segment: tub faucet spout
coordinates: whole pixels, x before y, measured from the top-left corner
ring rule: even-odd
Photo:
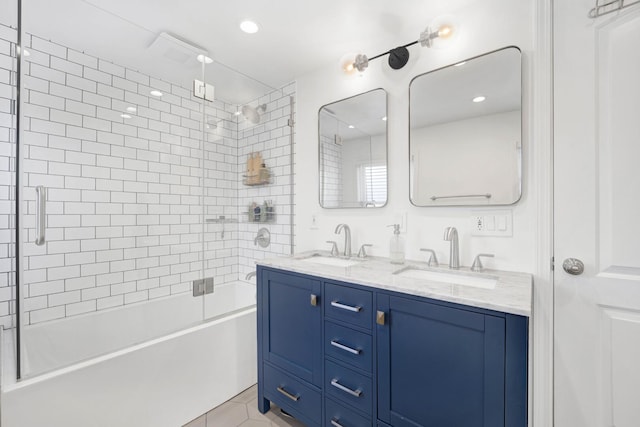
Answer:
[[[459,250],[458,235],[457,231],[455,227],[446,227],[444,234],[444,240],[451,242],[450,247],[450,252],[449,269],[458,269],[460,265],[459,264]]]
[[[345,237],[344,256],[347,257],[351,257],[351,236],[350,229],[348,225],[343,223],[338,225],[335,230],[335,234],[339,234],[343,229],[345,233]]]

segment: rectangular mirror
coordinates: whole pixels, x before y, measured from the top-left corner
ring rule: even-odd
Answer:
[[[319,201],[322,208],[368,208],[385,206],[387,198],[387,93],[382,89],[377,89],[323,106],[319,111]]]
[[[521,53],[517,47],[508,47],[415,77],[410,85],[410,201],[417,206],[501,205],[513,204],[520,200],[522,184],[521,77]]]

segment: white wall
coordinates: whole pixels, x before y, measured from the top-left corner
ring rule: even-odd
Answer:
[[[412,194],[412,199],[416,205],[425,206],[433,205],[488,204],[511,203],[519,198],[519,180],[520,172],[519,163],[521,147],[520,124],[520,110],[503,113],[492,114],[419,128],[411,130],[411,152],[415,170]],[[445,199],[431,200],[431,196],[443,196],[481,194],[491,194],[490,201],[483,198],[465,199]]]
[[[470,265],[474,255],[480,252],[496,253],[496,257],[486,263],[487,267],[534,272],[536,209],[531,182],[530,137],[530,58],[533,52],[534,2],[528,0],[471,2],[462,9],[449,11],[457,18],[461,32],[454,45],[446,49],[426,49],[416,46],[410,47],[411,59],[402,70],[390,70],[384,57],[373,61],[362,77],[349,78],[339,74],[337,62],[298,79],[297,94],[296,203],[296,251],[327,247],[325,241],[332,237],[336,224],[345,223],[351,225],[354,249],[363,243],[373,243],[372,255],[388,256],[388,241],[392,233],[384,226],[397,221],[397,214],[404,212],[408,213],[407,236],[407,259],[423,259],[418,248],[427,247],[435,249],[441,262],[448,261],[448,243],[442,240],[443,231],[446,226],[455,226],[459,229],[462,265]],[[409,200],[408,145],[408,89],[410,81],[416,75],[509,45],[517,45],[523,51],[523,131],[524,137],[523,160],[523,198],[512,208],[514,229],[512,238],[470,237],[470,208],[420,208],[412,206]],[[318,201],[318,174],[309,172],[317,170],[317,113],[320,106],[382,86],[388,92],[389,178],[389,199],[386,207],[378,209],[327,210],[320,208]],[[394,47],[380,44],[379,51],[366,53],[371,56]],[[318,229],[311,229],[312,215],[317,217]],[[425,15],[425,23],[435,17]]]

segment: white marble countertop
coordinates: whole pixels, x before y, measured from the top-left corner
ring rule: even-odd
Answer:
[[[479,273],[471,272],[468,267],[463,267],[453,272],[445,266],[434,268],[428,267],[426,263],[407,260],[404,265],[391,264],[388,258],[369,257],[353,266],[343,267],[319,264],[303,260],[317,254],[328,257],[330,253],[323,251],[310,251],[292,256],[266,259],[257,262],[259,265],[377,288],[477,307],[513,314],[530,317],[532,305],[532,277],[529,273],[511,272],[486,269]],[[411,267],[437,272],[498,278],[494,289],[488,289],[401,276],[392,273],[407,267]]]

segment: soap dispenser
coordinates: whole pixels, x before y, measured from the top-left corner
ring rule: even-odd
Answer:
[[[405,264],[405,245],[404,238],[400,234],[400,224],[394,224],[387,227],[394,227],[394,233],[390,240],[390,262],[393,264]]]

